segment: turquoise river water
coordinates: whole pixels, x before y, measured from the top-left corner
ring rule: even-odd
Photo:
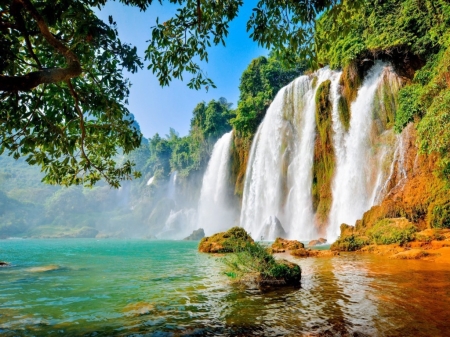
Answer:
[[[69,239],[65,240],[0,240],[0,260],[10,262],[13,266],[0,268],[0,336],[333,336],[450,336],[450,266],[423,261],[400,261],[355,254],[346,254],[331,258],[312,258],[296,260],[303,270],[301,287],[262,293],[249,292],[231,283],[224,274],[220,258],[198,253],[196,242],[129,240]]]

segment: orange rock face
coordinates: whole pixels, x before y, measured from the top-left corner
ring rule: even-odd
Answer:
[[[395,163],[394,172],[387,188],[388,192],[381,204],[373,207],[365,213],[362,219],[356,223],[356,231],[360,228],[370,228],[378,221],[385,218],[391,218],[406,217],[408,220],[417,225],[420,230],[433,227],[431,223],[433,210],[437,205],[444,204],[450,200],[450,194],[446,188],[445,182],[435,174],[437,167],[437,157],[419,153],[417,146],[417,140],[416,131],[412,123],[404,131],[404,136],[405,151],[403,168],[406,173],[406,178],[402,178],[398,171],[400,170],[399,163]]]

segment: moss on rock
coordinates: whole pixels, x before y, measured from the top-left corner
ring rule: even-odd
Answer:
[[[244,247],[249,243],[253,243],[254,242],[250,235],[241,227],[233,227],[225,232],[221,232],[213,235],[209,237],[205,237],[200,241],[198,249],[200,252],[207,253],[229,253],[238,251]]]
[[[274,253],[280,253],[292,250],[304,248],[304,244],[296,240],[289,240],[280,238],[276,238],[275,242],[272,244],[270,250]]]
[[[375,224],[375,226],[367,231],[369,238],[372,243],[383,245],[394,244],[394,243],[402,245],[414,239],[414,233],[417,232],[417,227],[410,222],[405,218],[395,218],[393,219],[384,219]]]
[[[313,199],[313,207],[316,212],[317,220],[320,226],[326,223],[329,211],[331,207],[332,200],[331,185],[335,164],[335,155],[333,146],[332,131],[332,105],[330,101],[330,91],[331,81],[328,80],[321,83],[318,88],[315,96],[316,110],[315,116],[316,122],[317,135],[314,148],[313,179],[312,193]]]
[[[340,80],[341,92],[341,96],[339,100],[338,106],[339,116],[341,122],[346,130],[348,130],[350,124],[351,110],[350,108],[352,103],[356,99],[358,90],[362,83],[363,79],[362,68],[358,66],[357,62],[352,62],[344,67]]]

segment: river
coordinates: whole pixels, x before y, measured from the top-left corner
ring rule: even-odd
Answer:
[[[343,254],[339,257],[296,259],[302,270],[301,287],[262,293],[249,292],[231,283],[224,274],[220,258],[198,253],[196,242],[171,241],[73,239],[51,240],[12,239],[0,241],[0,260],[11,262],[12,266],[0,268],[0,336],[113,336],[145,335],[150,336],[423,336],[450,336],[450,265],[433,263],[428,261],[402,261],[360,254]]]

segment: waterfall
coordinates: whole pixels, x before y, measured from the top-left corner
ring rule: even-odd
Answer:
[[[339,236],[341,223],[352,225],[376,203],[380,203],[392,184],[393,165],[403,167],[403,140],[393,134],[392,126],[395,103],[394,95],[401,86],[401,82],[390,66],[377,61],[365,78],[350,109],[351,117],[347,131],[340,117],[339,104],[341,87],[340,82],[341,73],[324,68],[308,76],[301,76],[278,92],[256,134],[253,141],[246,173],[240,223],[255,239],[274,240],[274,223],[280,234],[286,232],[286,237],[302,240],[309,240],[324,234],[324,225],[327,225],[326,234],[328,241],[332,242]],[[320,84],[329,80],[330,123],[332,131],[326,140],[318,140],[317,129],[329,124],[316,125],[316,118],[327,118],[325,111],[316,116],[316,94]],[[321,146],[332,143],[333,149],[326,153],[334,158],[334,167],[326,171],[318,171],[314,166],[315,145],[320,153]],[[331,178],[325,186],[322,179],[320,190],[315,190],[313,208],[313,177],[319,177],[317,172],[330,172]],[[320,217],[313,211],[323,199]],[[403,172],[398,180],[404,178]]]
[[[171,172],[168,186],[167,191],[167,197],[170,199],[175,200],[176,187],[177,173],[179,172],[175,171],[172,171],[174,172]]]
[[[337,86],[340,74],[325,68],[318,71],[312,76],[301,76],[290,84],[279,91],[269,108],[263,121],[259,127],[252,144],[246,175],[240,223],[255,239],[259,239],[263,233],[270,233],[264,225],[272,222],[272,217],[279,219],[283,230],[287,232],[290,238],[301,239],[310,239],[317,235],[312,204],[312,172],[316,124],[315,119],[315,96],[318,86],[326,80],[331,80],[333,88]],[[274,237],[262,238],[269,241]]]
[[[342,135],[342,126],[339,120],[332,121],[335,135],[334,142],[336,157],[336,168],[332,191],[333,198],[327,231],[327,241],[335,241],[340,233],[340,225],[344,223],[352,225],[372,206],[375,201],[376,192],[382,182],[381,164],[386,154],[383,150],[378,158],[374,158],[373,147],[370,137],[372,131],[373,115],[373,105],[377,88],[382,78],[386,65],[377,62],[366,76],[361,87],[358,92],[356,100],[351,104],[351,117],[348,133]]]
[[[213,151],[203,178],[198,210],[198,215],[199,227],[204,229],[206,235],[211,235],[218,232],[227,230],[233,226],[235,218],[235,211],[231,204],[230,195],[230,150],[233,138],[231,132],[225,134],[218,140],[214,146]]]
[[[181,240],[191,234],[196,228],[197,213],[195,209],[181,209],[177,211],[171,210],[169,215],[162,230],[157,234],[157,239]]]

